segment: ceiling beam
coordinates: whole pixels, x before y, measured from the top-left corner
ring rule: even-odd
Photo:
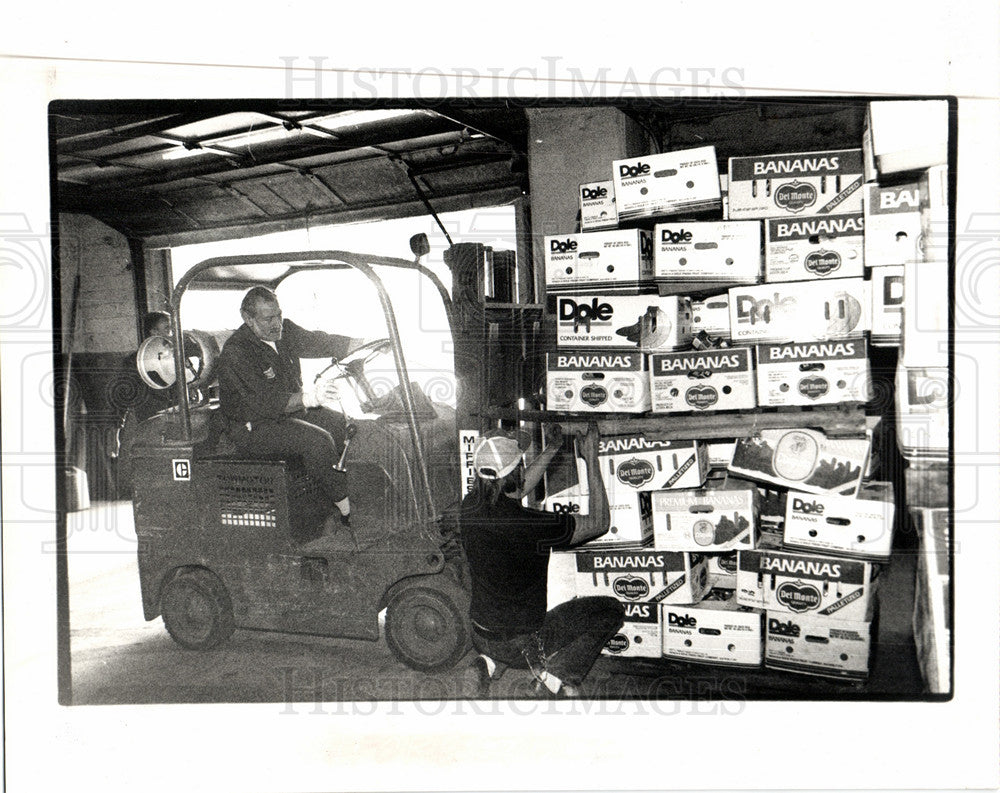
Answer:
[[[211,112],[191,113],[175,113],[159,116],[146,121],[116,126],[101,130],[63,137],[57,137],[56,150],[59,155],[103,147],[113,143],[131,140],[148,135],[154,135],[166,130],[209,119],[221,115],[217,109]]]
[[[509,146],[515,151],[522,154],[527,154],[525,141],[517,141],[505,131],[483,122],[480,118],[465,112],[457,108],[450,107],[446,112],[433,107],[426,110],[459,125],[468,130],[481,134],[499,141]]]

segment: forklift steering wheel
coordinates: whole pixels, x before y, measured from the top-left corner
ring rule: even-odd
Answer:
[[[352,351],[347,355],[337,361],[337,365],[346,371],[348,367],[354,368],[363,367],[372,360],[382,354],[390,350],[392,346],[389,338],[381,338],[366,343]]]

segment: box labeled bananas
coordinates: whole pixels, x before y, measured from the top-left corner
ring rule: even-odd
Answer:
[[[613,180],[608,180],[581,184],[579,190],[579,202],[581,225],[583,231],[601,230],[611,228],[616,228],[618,221]]]
[[[725,593],[713,589],[705,600],[689,606],[662,605],[662,652],[664,656],[691,662],[750,668],[760,666],[763,659],[763,610],[740,606],[731,592]]]
[[[604,655],[624,657],[640,657],[655,658],[661,656],[662,637],[660,607],[656,602],[631,602],[626,599],[623,603],[625,613],[624,622],[618,632],[606,644],[602,651]]]
[[[763,664],[768,668],[819,676],[864,681],[868,676],[872,650],[871,623],[863,620],[843,621],[830,621],[814,616],[773,613],[769,611],[765,614],[766,633]]]
[[[758,401],[761,406],[792,406],[867,402],[870,394],[870,374],[866,339],[862,336],[837,341],[815,342],[799,344],[756,344]]]
[[[694,281],[721,281],[735,283],[757,283],[762,280],[761,263],[761,229],[758,221],[715,221],[711,222],[669,222],[657,224],[654,229],[654,280],[658,283],[670,283]]]
[[[740,343],[763,342],[801,342],[844,338],[870,330],[870,301],[867,282],[860,278],[844,278],[826,283],[815,281],[803,281],[732,287],[729,291],[730,322],[732,341]]]
[[[889,265],[870,268],[870,291],[872,303],[872,318],[871,339],[873,346],[899,346],[902,335],[902,322],[904,298],[904,265]]]
[[[919,183],[913,182],[894,186],[883,186],[876,184],[865,184],[863,197],[865,226],[864,245],[864,259],[866,267],[878,267],[902,264],[921,260],[920,243],[921,232]]]
[[[599,295],[561,295],[556,297],[557,347],[662,350],[682,349],[690,345],[692,336],[692,311],[690,299],[686,296],[630,295],[603,294]]]
[[[655,549],[716,553],[755,548],[757,535],[756,489],[705,489],[656,491],[651,494],[652,506],[653,543]]]
[[[609,595],[625,602],[679,603],[686,604],[700,601],[708,590],[708,577],[706,561],[703,555],[650,550],[637,551],[577,552],[577,595]]]
[[[738,552],[736,597],[741,605],[766,608],[770,612],[806,614],[829,620],[871,620],[876,602],[877,568],[867,561],[804,553],[757,549]]]
[[[788,495],[784,525],[783,544],[790,548],[810,550],[877,561],[888,561],[891,555],[895,509],[892,484],[888,482],[872,482],[864,485],[856,497],[813,494],[791,491]]]
[[[654,354],[650,356],[650,374],[652,409],[656,412],[670,413],[675,412],[731,410],[752,408],[757,405],[752,351],[748,348],[720,348],[678,353]]]
[[[722,293],[699,300],[692,300],[691,304],[692,318],[692,333],[696,334],[701,331],[705,331],[709,336],[727,340],[731,339],[731,331],[728,293]]]
[[[805,215],[851,214],[861,212],[862,149],[839,150],[738,157],[729,158],[729,218],[742,220]]]
[[[854,214],[773,218],[765,221],[765,281],[772,282],[811,280],[827,280],[839,278],[860,277],[864,276],[864,250],[865,228],[864,216],[859,212]]]
[[[738,558],[738,550],[722,553],[706,553],[710,585],[714,589],[725,589],[734,590],[736,586],[736,574]]]
[[[579,234],[567,234],[544,237],[545,254],[546,290],[552,294],[595,293],[608,292],[627,294],[636,294],[653,289],[653,261],[651,232],[638,229],[617,229]]]
[[[647,356],[637,351],[631,352],[580,351],[546,353],[546,404],[548,410],[562,411],[643,413],[650,409]]]
[[[708,146],[614,161],[612,165],[614,186],[619,220],[672,215],[721,209],[721,195],[715,146]]]
[[[821,431],[809,429],[778,430],[762,430],[752,437],[738,439],[729,471],[739,476],[808,492],[856,495],[869,459],[872,433],[868,430],[862,438],[829,438]]]
[[[602,437],[599,442],[598,455],[603,480],[609,500],[618,498],[618,493],[641,492],[660,490],[699,487],[704,483],[708,469],[707,453],[703,442],[692,440],[658,440],[639,432],[626,435]]]

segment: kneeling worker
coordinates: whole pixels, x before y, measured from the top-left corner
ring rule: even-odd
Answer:
[[[564,441],[560,426],[551,424],[546,430],[546,447],[526,469],[516,440],[508,437],[489,437],[479,441],[472,460],[477,474],[476,487],[463,499],[459,521],[471,577],[473,642],[479,654],[472,666],[478,696],[486,696],[491,680],[497,679],[508,666],[530,669],[535,678],[533,694],[564,697],[579,695],[579,688],[607,641],[617,633],[625,620],[623,604],[611,597],[578,597],[547,611],[547,574],[550,549],[567,549],[605,534],[610,524],[609,504],[597,463],[597,430],[592,424],[581,444],[588,467],[590,514],[573,516],[522,507],[521,496],[533,490]]]

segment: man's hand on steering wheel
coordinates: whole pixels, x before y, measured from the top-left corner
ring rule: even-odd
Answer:
[[[365,380],[364,368],[371,360],[391,350],[391,342],[387,337],[367,342],[356,348],[338,361],[337,365],[343,373],[350,376],[360,383]]]

